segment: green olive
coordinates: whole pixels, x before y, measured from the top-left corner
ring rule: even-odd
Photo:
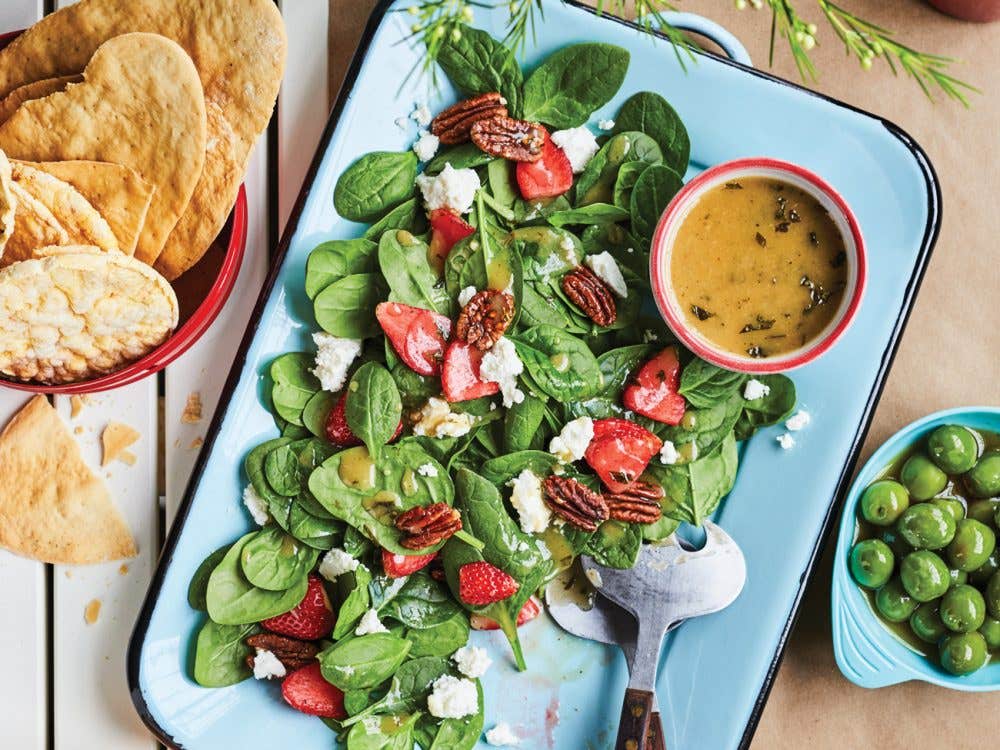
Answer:
[[[966,508],[962,501],[957,498],[951,497],[936,497],[931,502],[944,510],[954,518],[957,523],[965,517]]]
[[[989,580],[985,589],[985,600],[989,614],[995,618],[1000,619],[1000,572],[996,572]]]
[[[942,622],[951,630],[955,632],[965,633],[975,631],[983,624],[986,614],[986,605],[983,595],[974,587],[967,584],[950,589],[943,597],[940,604],[940,614]]]
[[[890,622],[898,623],[908,620],[918,606],[918,602],[906,592],[899,577],[893,578],[876,592],[876,608],[883,617]]]
[[[986,562],[996,547],[996,538],[992,529],[978,521],[971,519],[963,519],[958,522],[954,537],[947,547],[948,560],[952,566],[966,572],[976,570]]]
[[[993,575],[1000,571],[1000,548],[996,548],[983,565],[968,574],[968,578],[970,583],[981,586],[986,584]]]
[[[941,619],[939,611],[940,601],[932,601],[919,605],[910,618],[910,626],[915,635],[925,642],[935,644],[949,632]]]
[[[888,526],[895,522],[909,506],[909,497],[905,488],[898,482],[891,480],[879,480],[866,488],[860,500],[860,508],[863,517],[871,523],[880,526]]]
[[[909,492],[911,497],[919,501],[928,500],[942,491],[948,483],[948,477],[939,467],[922,454],[914,454],[905,461],[900,473],[900,480]]]
[[[928,438],[928,451],[931,459],[940,469],[949,474],[962,474],[969,470],[975,465],[979,451],[979,444],[974,434],[967,428],[955,425],[945,425],[935,429]]]
[[[921,503],[909,507],[903,512],[898,521],[896,526],[903,538],[914,547],[918,549],[939,549],[946,546],[953,539],[956,529],[956,523],[953,517],[938,506],[930,503]]]
[[[988,655],[986,641],[982,634],[975,632],[951,635],[942,640],[940,650],[941,665],[949,672],[956,675],[964,675],[972,673],[982,667],[985,663]]]
[[[972,518],[992,527],[997,528],[997,516],[1000,515],[1000,498],[978,499],[969,503],[966,514],[967,518]]]
[[[965,475],[964,479],[970,493],[976,498],[986,498],[1000,495],[1000,451],[992,450],[987,452],[980,458],[972,469]]]
[[[984,636],[989,650],[994,651],[1000,650],[1000,620],[991,616],[987,616],[978,631]]]
[[[951,580],[948,569],[943,560],[934,552],[927,550],[918,550],[905,557],[900,566],[900,578],[907,593],[919,602],[927,602],[944,595],[951,585]]]
[[[866,588],[876,589],[884,585],[891,577],[894,569],[895,559],[891,550],[883,541],[875,539],[866,539],[855,544],[851,551],[849,564],[852,575],[857,583]]]

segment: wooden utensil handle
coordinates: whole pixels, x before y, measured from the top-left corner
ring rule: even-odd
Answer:
[[[625,693],[615,750],[648,750],[647,735],[651,721],[653,698],[653,692],[629,688]]]
[[[662,724],[660,713],[657,711],[651,715],[647,737],[647,750],[666,750]]]

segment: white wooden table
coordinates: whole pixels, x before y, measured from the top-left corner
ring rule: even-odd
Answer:
[[[290,38],[287,70],[270,136],[260,138],[246,177],[250,219],[246,259],[227,307],[197,345],[157,377],[93,397],[80,414],[71,421],[69,397],[56,396],[53,403],[72,428],[84,428],[77,436],[85,457],[97,470],[100,458],[99,433],[110,420],[128,423],[143,435],[132,451],[139,457],[134,467],[118,462],[101,470],[119,507],[125,513],[139,547],[139,557],[126,563],[71,567],[39,564],[0,550],[0,730],[0,748],[6,750],[156,750],[157,746],[136,716],[127,692],[124,661],[127,642],[164,537],[181,499],[221,389],[268,268],[268,257],[290,211],[328,115],[328,0],[279,0]],[[0,33],[26,27],[40,18],[48,4],[40,0],[0,0]],[[21,392],[0,388],[0,426],[28,400]],[[199,392],[204,414],[199,424],[182,424],[181,415],[191,392]],[[93,599],[101,602],[100,616],[92,625],[85,622],[84,610]],[[73,0],[55,0],[56,9]]]

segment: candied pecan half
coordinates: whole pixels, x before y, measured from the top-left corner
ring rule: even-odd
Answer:
[[[505,115],[477,121],[471,128],[471,140],[483,151],[494,156],[520,162],[535,162],[541,158],[545,140],[545,131],[540,124],[513,119]]]
[[[543,485],[546,503],[558,515],[571,524],[588,532],[596,531],[601,522],[609,518],[608,507],[603,497],[573,478],[552,475],[546,478]]]
[[[450,537],[463,527],[459,512],[445,503],[439,502],[425,507],[418,506],[401,513],[395,520],[395,527],[407,535],[399,542],[403,547],[413,550],[423,549],[436,544]]]
[[[654,523],[660,519],[662,514],[660,505],[660,501],[665,495],[664,490],[659,486],[636,480],[620,493],[604,493],[603,497],[607,505],[611,519],[632,523],[649,524]]]
[[[441,143],[451,145],[470,141],[470,132],[474,124],[480,120],[507,115],[506,101],[498,92],[484,94],[465,100],[446,109],[437,115],[431,123],[431,132],[440,138]]]
[[[572,302],[578,307],[595,323],[599,326],[605,327],[613,325],[617,316],[616,303],[612,292],[608,285],[590,269],[585,266],[578,266],[563,277],[561,281],[562,289]]]
[[[482,351],[488,351],[504,334],[514,317],[515,303],[513,296],[506,292],[487,289],[476,293],[460,312],[455,329],[457,338],[470,344]]]
[[[246,638],[245,643],[252,648],[271,651],[287,670],[291,671],[307,665],[314,661],[319,650],[315,644],[270,633],[260,633]],[[253,670],[255,655],[248,655],[245,662]]]

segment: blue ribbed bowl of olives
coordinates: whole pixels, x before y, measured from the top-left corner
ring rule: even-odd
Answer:
[[[940,643],[923,642],[916,636],[907,621],[893,624],[881,617],[875,606],[875,592],[859,586],[851,572],[851,553],[856,541],[865,538],[866,523],[858,507],[867,488],[874,482],[890,477],[897,477],[902,458],[926,448],[929,434],[942,425],[957,425],[966,427],[979,435],[986,433],[1000,434],[1000,407],[965,407],[934,413],[907,426],[895,434],[876,451],[857,475],[847,497],[839,528],[831,596],[834,653],[840,670],[852,682],[863,687],[876,688],[912,680],[921,680],[952,689],[968,691],[1000,690],[1000,648],[990,651],[984,666],[969,674],[960,676],[945,670],[939,657]],[[953,488],[960,494],[949,476],[948,488],[933,499],[947,499]],[[964,485],[960,478],[955,485]]]

